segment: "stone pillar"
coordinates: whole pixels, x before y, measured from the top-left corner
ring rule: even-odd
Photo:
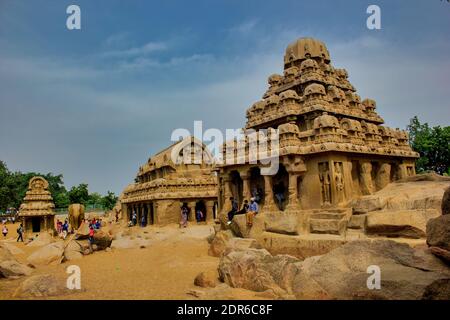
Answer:
[[[377,176],[376,183],[377,189],[382,189],[387,186],[386,185],[390,183],[391,169],[391,165],[388,163],[382,163],[378,171]]]
[[[48,216],[45,216],[43,217],[44,221],[44,228],[45,232],[48,232],[48,223],[47,219],[48,221]]]
[[[207,201],[206,202],[206,221],[212,221],[214,218],[214,202],[213,200],[209,200]]]
[[[248,171],[241,171],[240,174],[240,176],[243,181],[243,199],[241,200],[246,200],[250,201],[251,196],[252,197],[251,193],[250,180],[250,176],[248,173]]]
[[[187,203],[189,208],[190,208],[190,212],[189,214],[188,221],[195,221],[196,219],[196,213],[195,211],[196,201],[191,201]]]
[[[228,174],[225,176],[224,176],[222,180],[224,185],[224,202],[223,206],[222,211],[226,213],[230,211],[232,207],[229,198],[232,197],[231,186],[231,179]]]
[[[286,208],[289,209],[298,209],[299,207],[298,194],[298,180],[299,174],[295,173],[289,173],[289,181],[288,194],[289,192],[288,199],[288,204]]]
[[[151,203],[147,203],[146,205],[147,211],[147,218],[146,216],[147,221],[147,225],[150,225],[152,223],[151,218]]]
[[[276,209],[273,193],[273,189],[272,176],[264,175],[265,190],[264,201],[264,207],[265,211],[271,211]]]

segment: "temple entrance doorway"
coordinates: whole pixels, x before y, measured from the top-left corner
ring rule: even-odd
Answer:
[[[280,164],[279,169],[277,173],[273,178],[273,189],[274,199],[279,210],[284,211],[288,201],[288,193],[289,179],[289,175],[284,165]]]
[[[230,172],[231,182],[231,191],[233,196],[237,202],[239,206],[239,208],[242,204],[243,198],[242,200],[243,185],[243,181],[241,177],[240,176],[239,172],[235,171]],[[225,199],[226,202],[229,199]]]
[[[206,206],[203,200],[200,200],[196,202],[195,209],[195,217],[197,222],[201,222],[206,221],[206,216],[207,214],[211,214],[213,213],[206,212]]]
[[[264,201],[265,188],[263,187],[265,186],[264,181],[264,177],[261,175],[260,168],[256,167],[254,167],[250,169],[250,189],[251,195],[259,205],[263,205]],[[247,199],[245,200],[249,200],[251,199]]]
[[[32,217],[31,221],[32,225],[32,232],[40,232],[41,230],[40,225],[41,227],[41,218],[39,217]]]

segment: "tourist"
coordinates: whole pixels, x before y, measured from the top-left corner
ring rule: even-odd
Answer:
[[[22,223],[21,222],[17,230],[18,238],[17,237],[17,241],[18,243],[20,238],[21,242],[24,242],[23,237],[23,233],[24,231]]]
[[[253,188],[252,193],[251,193],[253,198],[255,198],[255,202],[260,203],[260,202],[262,198],[262,189],[258,187],[254,187],[256,188]]]
[[[133,226],[137,225],[137,215],[135,211],[133,211],[132,216],[132,220]]]
[[[251,198],[250,204],[248,210],[248,211],[246,214],[247,226],[251,227],[253,224],[253,219],[256,214],[258,214],[259,208],[259,207],[254,198]]]
[[[285,196],[284,198],[285,188],[282,182],[280,182],[274,186],[274,193],[278,203],[278,207],[280,208],[281,211]]]
[[[8,229],[6,225],[7,224],[3,225],[2,232],[2,233],[4,237],[5,239],[8,233]]]
[[[184,203],[181,208],[181,217],[180,228],[182,227],[186,228],[187,226],[189,211],[189,209],[186,203]]]
[[[68,232],[69,229],[69,225],[67,220],[67,218],[62,226],[62,231],[63,239],[66,239]]]
[[[202,213],[201,209],[197,209],[196,214],[196,220],[198,224],[199,222],[203,221],[203,211]]]
[[[91,254],[93,252],[93,248],[94,240],[95,231],[93,226],[92,224],[89,228],[89,238],[88,238],[90,250]]]
[[[61,235],[62,231],[62,223],[58,218],[57,221],[57,232],[59,236]]]
[[[239,210],[236,214],[236,215],[239,214],[246,214],[248,211],[249,206],[248,201],[249,200],[244,200],[244,202],[242,206],[241,210]],[[255,202],[257,202],[256,199],[255,197]]]
[[[231,202],[231,211],[228,212],[228,218],[230,224],[235,214],[237,213],[238,209],[238,204],[236,200],[235,201],[233,197],[230,197],[229,199]]]
[[[95,229],[99,230],[101,227],[101,220],[99,219],[100,220],[96,220],[95,225]]]
[[[145,215],[143,215],[141,221],[141,227],[145,227],[146,226],[146,222]]]

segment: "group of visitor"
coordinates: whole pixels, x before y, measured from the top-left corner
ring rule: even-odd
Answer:
[[[65,219],[64,223],[58,219],[57,220],[56,227],[58,236],[61,238],[66,239],[67,236],[69,232],[69,224],[67,219]]]
[[[190,213],[191,209],[188,207],[187,203],[183,203],[182,207],[181,208],[181,216],[180,227],[186,228],[188,223]],[[201,206],[200,206],[195,209],[195,217],[197,224],[206,221],[206,215],[203,208],[202,210]]]
[[[16,221],[16,217],[14,216],[10,217],[4,218],[2,220],[2,224],[4,225],[8,223],[14,224]]]
[[[250,200],[250,204],[249,205],[248,200],[244,200],[243,204],[240,210],[238,208],[238,204],[234,197],[230,197],[229,199],[231,203],[231,211],[228,212],[228,224],[231,224],[233,219],[235,215],[244,214],[246,215],[246,223],[249,228],[253,225],[253,220],[254,216],[258,214],[259,210],[259,206],[255,198],[253,196]]]

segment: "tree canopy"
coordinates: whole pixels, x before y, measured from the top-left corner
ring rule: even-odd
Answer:
[[[427,123],[421,123],[417,116],[410,120],[410,123],[407,128],[410,136],[410,144],[412,148],[420,154],[420,158],[416,162],[416,172],[434,171],[440,174],[445,174],[450,175],[450,126],[443,127],[439,126],[430,127]]]
[[[51,173],[44,174],[33,172],[24,173],[20,172],[11,172],[3,161],[0,160],[0,212],[4,211],[8,208],[18,208],[22,202],[28,187],[28,183],[31,178],[35,176],[43,176],[49,183],[49,191],[51,192],[56,208],[67,208],[72,203],[80,203],[94,207],[102,207],[108,210],[113,208],[118,198],[110,190],[104,197],[98,193],[89,193],[88,188],[88,184],[83,183],[77,186],[73,186],[68,192],[64,184],[63,179],[63,175],[54,175]]]

